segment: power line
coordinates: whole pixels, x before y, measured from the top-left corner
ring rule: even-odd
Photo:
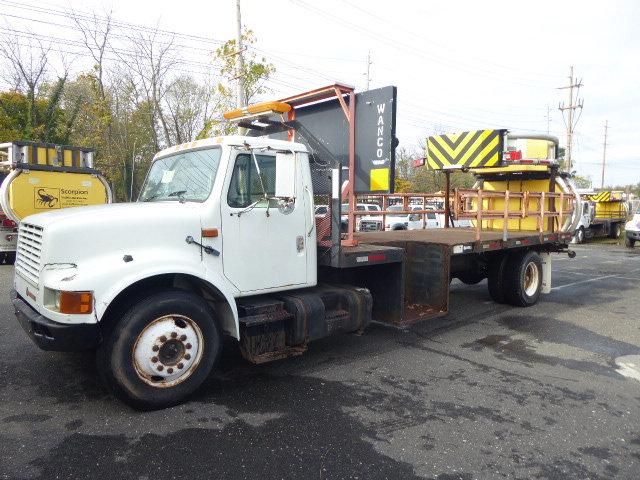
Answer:
[[[559,105],[559,110],[562,112],[564,121],[564,111],[568,112],[568,118],[565,122],[567,130],[567,142],[565,155],[566,165],[566,169],[570,172],[572,168],[572,151],[573,135],[575,127],[579,119],[579,116],[574,119],[574,111],[578,109],[582,111],[583,105],[583,100],[577,98],[579,93],[579,88],[583,86],[582,80],[574,79],[574,75],[573,66],[570,67],[569,82],[569,86],[559,87],[559,89],[568,89],[569,93],[569,103],[566,107],[562,101]],[[576,93],[574,98],[574,89]]]

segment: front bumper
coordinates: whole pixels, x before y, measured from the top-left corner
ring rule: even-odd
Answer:
[[[21,326],[36,345],[43,350],[68,352],[88,350],[97,347],[101,337],[98,324],[62,324],[51,320],[41,315],[29,305],[13,290],[11,295],[16,317]]]
[[[634,240],[640,240],[640,231],[635,231],[627,230],[626,233],[627,237]]]

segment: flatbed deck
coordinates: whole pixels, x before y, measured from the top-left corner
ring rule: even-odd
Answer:
[[[553,232],[523,231],[508,231],[507,240],[503,240],[503,230],[482,230],[480,240],[476,242],[476,228],[431,228],[429,229],[403,230],[380,232],[357,232],[355,235],[360,247],[364,244],[398,246],[404,242],[414,243],[414,242],[445,245],[450,246],[452,255],[473,253],[549,243],[568,243],[571,239],[572,234],[564,232],[559,233]],[[346,251],[356,247],[342,247]]]

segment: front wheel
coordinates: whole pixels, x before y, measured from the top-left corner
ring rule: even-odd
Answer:
[[[145,410],[165,408],[179,403],[199,386],[209,374],[218,358],[221,348],[221,335],[212,310],[202,298],[187,292],[175,290],[168,290],[151,295],[132,307],[115,326],[109,335],[99,348],[97,357],[98,369],[108,386],[118,398],[135,408]]]
[[[635,243],[635,239],[631,238],[628,236],[626,236],[625,239],[625,246],[629,248],[634,248]]]

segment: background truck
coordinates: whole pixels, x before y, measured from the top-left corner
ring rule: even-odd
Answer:
[[[635,246],[636,242],[640,242],[640,205],[637,204],[635,205],[632,204],[631,218],[625,225],[625,245],[630,248],[632,248]]]
[[[111,190],[105,178],[97,171],[93,169],[93,150],[84,148],[32,142],[20,141],[0,144],[0,238],[0,253],[8,263],[13,263],[16,257],[18,222],[23,218],[36,213],[59,210],[64,208],[108,203],[112,201]],[[27,265],[26,255],[22,260]]]
[[[586,192],[582,190],[580,207],[581,213],[574,237],[576,243],[584,243],[587,239],[599,236],[607,236],[610,238],[616,239],[620,237],[623,227],[627,220],[628,213],[627,204],[623,197],[623,192],[617,191]]]
[[[255,364],[302,354],[311,341],[342,332],[363,332],[373,320],[398,327],[448,314],[450,274],[487,277],[493,299],[522,307],[535,304],[551,282],[551,252],[567,252],[575,197],[569,192],[514,192],[485,189],[447,191],[444,211],[446,218],[475,219],[475,227],[356,233],[356,216],[371,213],[357,210],[357,195],[379,196],[384,215],[394,179],[396,88],[388,87],[356,94],[351,87],[335,84],[274,102],[252,105],[224,115],[249,131],[249,135],[211,138],[169,148],[156,154],[137,202],[53,212],[27,217],[20,224],[13,303],[18,321],[40,348],[65,351],[97,348],[97,369],[115,395],[136,408],[162,408],[179,402],[198,387],[216,364],[224,335],[235,338],[244,357]],[[452,142],[472,142],[474,156],[451,160],[466,169],[469,159],[504,166],[502,144],[505,132],[489,130],[461,133]],[[533,218],[537,228],[529,230],[510,229],[511,222]],[[341,232],[341,204],[349,204],[347,232]],[[329,215],[316,217],[314,205],[329,205]],[[504,219],[503,228],[491,228],[486,222]],[[409,194],[395,194],[408,206]],[[343,189],[343,167],[347,167],[347,185]]]

